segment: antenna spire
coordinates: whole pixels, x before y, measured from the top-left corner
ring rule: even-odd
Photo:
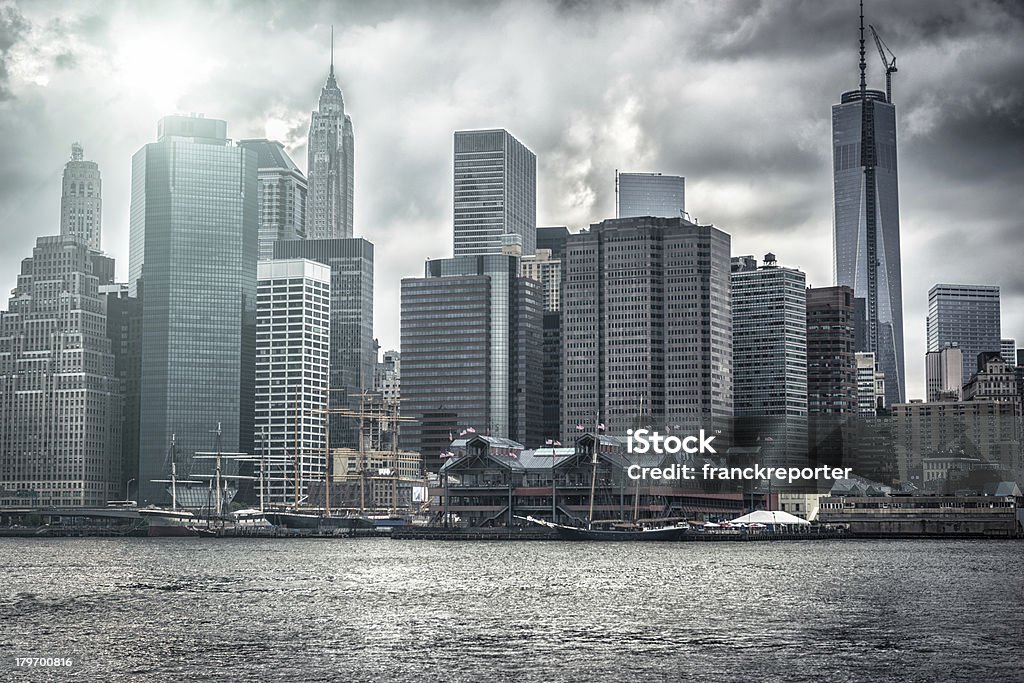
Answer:
[[[863,0],[860,0],[860,8],[859,51],[860,59],[859,63],[860,75],[860,87],[862,102],[865,95],[866,89],[866,67],[865,48],[864,25],[864,19]]]
[[[334,76],[334,27],[332,23],[331,28],[331,52],[330,75],[333,79]],[[863,25],[862,28],[862,52],[863,54]]]

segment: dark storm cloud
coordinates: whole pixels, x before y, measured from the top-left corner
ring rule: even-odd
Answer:
[[[232,138],[276,136],[304,169],[309,115],[328,71],[330,24],[335,25],[337,72],[356,133],[356,231],[376,243],[376,332],[385,348],[398,345],[398,283],[403,276],[422,274],[423,259],[451,254],[451,150],[453,129],[505,126],[538,154],[538,222],[579,228],[613,214],[615,169],[685,174],[690,214],[732,233],[734,253],[777,252],[783,264],[800,266],[816,286],[831,284],[831,195],[830,106],[857,83],[857,3],[794,0],[641,2],[314,2],[36,3],[0,11],[0,90],[13,96],[0,104],[0,285],[11,283],[34,235],[55,232],[60,172],[70,142],[81,139],[104,173],[104,243],[125,274],[131,154],[154,137],[156,119],[168,113],[196,111],[227,120]],[[898,58],[894,87],[900,127],[900,189],[908,368],[913,386],[920,374],[927,289],[937,281],[984,281],[1003,286],[1006,334],[1024,336],[1024,279],[1015,263],[1021,244],[1021,86],[1024,13],[1017,2],[938,3],[915,0],[892,3],[867,0],[866,15]],[[867,48],[869,87],[884,88],[881,64],[869,35]]]

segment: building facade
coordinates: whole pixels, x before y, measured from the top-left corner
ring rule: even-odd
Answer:
[[[956,343],[949,343],[939,350],[930,351],[926,352],[926,391],[927,401],[947,400],[951,398],[958,400],[963,398],[964,368],[962,351]]]
[[[380,393],[385,404],[395,406],[400,405],[401,395],[401,353],[394,350],[388,350],[383,353],[381,361],[376,365],[374,380],[374,391]]]
[[[534,254],[536,241],[536,157],[530,150],[504,129],[456,131],[454,135],[454,256],[493,255],[507,253],[525,255]]]
[[[316,239],[281,241],[275,243],[274,254],[277,259],[308,259],[329,266],[331,271],[330,389],[332,410],[341,409],[358,410],[359,393],[372,389],[377,357],[377,349],[373,334],[374,245],[363,238],[345,239]],[[335,413],[331,418],[332,441],[339,447],[358,447],[358,428],[356,419]]]
[[[519,277],[519,259],[513,256],[491,255],[427,261],[425,277],[403,279],[402,300],[403,415],[420,421],[429,413],[455,412],[459,429],[472,428],[479,433],[533,444],[541,439],[543,310],[540,286],[535,280]],[[422,426],[412,423],[403,431],[403,441],[410,450],[421,450],[427,469],[438,465],[437,454],[423,451]]]
[[[927,348],[928,352],[941,350],[947,345],[956,344],[962,352],[962,381],[966,382],[976,371],[979,353],[988,352],[1000,352],[1001,345],[1000,290],[998,286],[946,284],[936,284],[929,291],[927,322]]]
[[[857,375],[857,415],[862,416],[875,416],[886,408],[884,387],[885,383],[884,374],[878,368],[877,360],[874,354],[865,352],[857,352],[855,356]]]
[[[351,117],[345,112],[344,97],[335,77],[332,45],[332,60],[328,77],[320,95],[317,110],[312,112],[307,144],[308,150],[307,176],[308,180],[308,199],[306,215],[306,235],[311,239],[353,238],[354,166],[354,135]]]
[[[330,303],[331,271],[327,265],[304,259],[262,260],[258,265],[256,361],[255,443],[257,491],[266,505],[294,505],[308,498],[311,483],[325,480],[327,456],[327,416],[325,412],[330,368]]]
[[[670,218],[685,217],[685,180],[683,176],[665,175],[658,173],[616,173],[616,218],[648,216]]]
[[[854,294],[851,287],[807,288],[806,295],[808,430],[808,455],[813,462],[838,466],[848,461],[852,453],[852,419],[857,410],[857,372],[855,354]]]
[[[71,147],[71,158],[65,165],[62,181],[61,208],[61,236],[75,236],[96,252],[101,250],[102,191],[101,173],[96,162],[85,160],[82,146],[76,142]]]
[[[114,359],[114,372],[121,384],[122,402],[121,447],[121,477],[126,497],[131,500],[138,489],[139,459],[139,429],[142,323],[142,311],[141,300],[137,297],[130,296],[127,283],[100,285],[100,293],[106,298],[107,322],[106,329]]]
[[[962,456],[996,464],[1011,471],[1019,478],[1022,474],[1021,431],[1020,402],[978,397],[974,400],[960,401],[914,402],[893,406],[893,415],[896,431],[896,445],[898,476],[900,480],[915,483],[923,482],[924,459],[941,454]]]
[[[121,386],[114,369],[114,357],[107,334],[106,305],[98,287],[112,279],[112,260],[90,249],[76,234],[38,238],[31,258],[24,259],[16,288],[12,292],[7,312],[0,312],[0,489],[27,506],[105,506],[107,501],[122,498],[121,473]]]
[[[768,253],[760,267],[750,265],[757,262],[752,256],[733,259],[731,279],[732,287],[733,363],[733,397],[736,443],[741,446],[762,446],[762,461],[768,464],[799,463],[807,454],[808,383],[806,277],[801,270],[779,267],[774,254]]]
[[[259,196],[258,214],[259,228],[259,239],[258,258],[262,260],[273,259],[273,244],[280,240],[300,240],[306,237],[305,223],[307,195],[307,183],[305,177],[285,151],[282,143],[264,139],[240,140],[239,146],[256,152],[257,156]]]
[[[733,416],[733,333],[730,291],[730,236],[712,226],[698,226],[680,218],[643,217],[607,220],[569,237],[562,261],[563,397],[562,442],[569,443],[580,429],[604,422],[609,434],[622,434],[639,424],[679,432],[702,428],[715,432],[726,429]]]
[[[865,300],[865,324],[864,345],[856,350],[874,353],[881,372],[886,376],[886,400],[889,405],[903,401],[905,394],[904,345],[895,106],[882,91],[867,89],[865,80],[864,29],[862,17],[861,25],[860,88],[842,93],[841,103],[832,106],[832,130],[834,185],[834,284],[852,287],[856,297]]]
[[[176,435],[179,474],[201,474],[213,467],[208,462],[192,464],[193,453],[212,450],[216,443],[214,432],[220,424],[220,447],[225,451],[252,453],[255,376],[255,313],[258,234],[257,153],[229,144],[224,121],[192,116],[171,116],[160,119],[157,142],[144,145],[132,158],[129,283],[133,294],[141,292],[143,314],[141,352],[139,447],[139,504],[160,503],[170,498],[164,485],[152,480],[169,478],[168,448]]]

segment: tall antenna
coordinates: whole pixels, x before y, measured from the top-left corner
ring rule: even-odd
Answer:
[[[334,27],[332,23],[331,28],[331,52],[330,75],[332,77],[334,77]],[[861,29],[862,35],[862,63],[863,61],[863,24]],[[863,16],[862,18],[862,25],[863,23]]]
[[[860,75],[860,88],[862,102],[866,92],[866,66],[865,47],[864,24],[864,19],[863,0],[860,1],[859,53],[860,59],[859,63]]]

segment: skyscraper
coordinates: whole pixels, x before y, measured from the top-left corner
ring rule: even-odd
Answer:
[[[1000,345],[1001,343],[1000,352],[1006,362],[1012,365],[1016,365],[1016,359],[1017,351],[1015,339],[1001,339]]]
[[[352,238],[353,233],[354,167],[354,137],[351,117],[345,113],[344,97],[335,79],[332,30],[332,49],[330,71],[319,98],[318,109],[312,113],[308,139],[308,202],[306,216],[306,236],[311,239]]]
[[[524,255],[534,254],[536,241],[536,156],[504,129],[456,131],[454,135],[454,256],[512,253]]]
[[[304,239],[306,235],[305,220],[306,216],[307,184],[305,177],[285,151],[282,143],[264,139],[252,139],[239,141],[239,147],[254,150],[257,155],[259,195],[259,245],[258,256],[260,260],[272,259],[274,241]]]
[[[125,486],[125,496],[131,500],[137,489],[139,469],[139,427],[142,321],[141,299],[130,296],[127,283],[100,285],[100,292],[106,299],[107,336],[110,340],[114,361],[114,371],[121,384],[122,401],[121,452],[121,480]],[[130,481],[136,486],[128,486]]]
[[[596,420],[605,424],[609,434],[622,434],[639,424],[679,433],[704,427],[711,433],[726,428],[733,415],[733,332],[730,292],[730,236],[712,226],[699,226],[680,218],[636,217],[606,220],[569,237],[562,260],[564,287],[562,304],[563,342],[563,442],[570,443],[577,433],[576,426],[591,430]]]
[[[806,292],[808,429],[808,455],[813,463],[840,466],[847,462],[852,452],[852,419],[857,409],[857,387],[856,383],[854,293],[850,287],[808,288]]]
[[[176,435],[179,473],[199,472],[190,462],[193,452],[212,450],[216,442],[212,433],[221,424],[221,449],[252,453],[255,367],[255,315],[258,218],[257,153],[229,144],[224,121],[192,116],[168,116],[159,121],[157,142],[145,145],[133,156],[129,271],[131,291],[141,291],[143,314],[140,393],[139,504],[162,502],[166,497],[165,486],[151,481],[169,477],[167,454],[172,435]]]
[[[509,438],[524,444],[540,445],[542,411],[541,396],[543,303],[539,283],[519,276],[519,259],[513,256],[491,255],[427,261],[424,278],[405,278],[402,283],[402,415],[420,420],[429,413],[444,411],[456,413],[458,427],[471,427],[481,434]],[[439,455],[426,450],[420,424],[411,424],[403,430],[403,440],[412,450],[420,450],[429,469]]]
[[[372,389],[377,356],[373,333],[374,244],[362,238],[343,239],[314,239],[277,241],[274,246],[275,259],[307,259],[329,266],[331,275],[330,320],[330,371],[331,407],[357,409],[359,404],[358,393]],[[336,414],[331,417],[331,442],[340,447],[358,448],[358,422],[354,419]]]
[[[864,299],[866,327],[862,352],[873,352],[885,377],[887,403],[891,405],[905,399],[904,347],[895,108],[884,91],[867,90],[863,15],[860,30],[860,88],[842,93],[841,102],[832,106],[832,127],[834,186],[834,284],[853,287],[856,297]]]
[[[326,414],[322,412],[327,396],[329,370],[330,294],[331,271],[328,266],[305,259],[262,260],[258,265],[256,363],[255,453],[258,457],[256,472],[259,482],[255,487],[267,504],[293,504],[307,496],[311,485],[324,480],[326,469]]]
[[[944,399],[962,400],[963,396],[963,386],[965,382],[963,374],[963,357],[962,350],[955,344],[948,344],[939,350],[926,352],[926,394],[928,403]]]
[[[0,312],[0,489],[16,493],[25,506],[105,506],[108,500],[121,498],[121,391],[106,330],[106,307],[99,286],[110,281],[112,260],[91,249],[75,235],[39,237],[31,257],[23,260],[17,287],[12,292],[8,312]]]
[[[616,217],[623,218],[641,216],[668,217],[685,217],[685,180],[683,176],[665,175],[658,173],[616,173]]]
[[[542,383],[543,418],[542,431],[546,440],[556,440],[561,434],[562,380],[561,376],[562,358],[561,335],[561,259],[554,256],[551,248],[538,248],[535,254],[521,258],[521,276],[540,282],[543,295],[544,310],[543,314]],[[567,229],[560,241],[550,245],[562,252],[568,233]],[[538,244],[543,233],[538,229]]]
[[[65,166],[62,183],[61,208],[61,235],[77,237],[93,250],[101,251],[101,192],[102,188],[100,171],[96,162],[84,160],[83,147],[77,142],[72,145],[71,158]]]
[[[1000,352],[1001,343],[1000,290],[998,286],[945,284],[936,284],[929,290],[927,324],[927,351],[939,351],[949,344],[958,345],[962,353],[962,382],[966,383],[977,370],[978,354],[985,352]]]
[[[779,267],[774,254],[765,254],[763,266],[757,267],[754,257],[739,257],[733,260],[731,279],[732,288],[733,370],[733,403],[736,420],[735,442],[743,446],[762,446],[762,460],[768,464],[797,463],[807,452],[807,408],[808,394],[806,276],[798,269]]]

